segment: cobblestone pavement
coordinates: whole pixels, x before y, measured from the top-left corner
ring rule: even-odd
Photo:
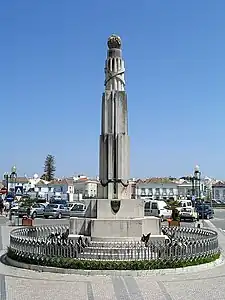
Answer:
[[[225,263],[211,269],[185,273],[187,272],[176,274],[175,272],[155,275],[154,273],[146,276],[99,276],[69,275],[37,272],[10,267],[0,263],[0,300],[49,300],[47,299],[56,300],[60,299],[73,300],[148,300],[152,299],[157,300],[191,300],[196,299],[225,300]],[[9,240],[9,233],[11,228],[7,226],[1,226],[0,237],[0,254],[5,253]],[[208,226],[218,231],[221,247],[225,251],[225,233],[214,226],[210,221],[205,221]]]

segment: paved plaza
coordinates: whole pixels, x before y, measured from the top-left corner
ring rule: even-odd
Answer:
[[[11,267],[1,263],[0,266],[0,300],[9,300],[45,300],[52,299],[56,300],[61,299],[73,300],[77,299],[82,300],[129,300],[133,299],[138,300],[147,300],[151,299],[158,300],[179,300],[183,299],[188,300],[198,299],[225,300],[225,264],[222,263],[216,267],[205,269],[186,272],[181,272],[175,273],[174,271],[167,273],[163,271],[156,273],[152,273],[148,275],[138,276],[74,275],[35,272]],[[225,212],[218,210],[213,221],[205,221],[205,225],[218,231],[220,244],[223,251],[225,250],[225,234],[220,228],[225,229]],[[5,225],[4,220],[0,218],[1,232],[0,243],[1,255],[5,253],[9,242],[9,233],[12,228]]]

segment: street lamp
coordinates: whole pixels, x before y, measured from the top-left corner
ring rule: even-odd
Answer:
[[[195,193],[196,199],[201,200],[201,174],[200,169],[198,165],[197,164],[194,170],[194,174],[195,186]]]
[[[14,195],[15,197],[15,189],[16,181],[17,177],[16,168],[14,165],[11,169],[11,173],[9,175],[8,172],[4,173],[4,178],[6,186],[7,192],[6,201],[9,193],[9,180],[10,178],[10,183],[14,184],[13,185],[12,190],[13,188],[13,192],[12,199]],[[12,202],[10,199],[9,204],[9,219],[11,222],[12,218],[11,211],[12,206]]]
[[[12,182],[12,187],[14,195],[15,195],[16,190],[15,192],[16,182],[17,176],[16,169],[14,166],[11,170],[10,179],[11,184]]]
[[[4,176],[4,180],[6,188],[6,196],[8,193],[9,179],[9,175],[8,172],[5,172],[3,176]]]

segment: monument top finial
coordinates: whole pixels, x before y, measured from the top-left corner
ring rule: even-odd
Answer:
[[[120,49],[121,47],[121,39],[118,35],[112,34],[108,39],[108,40],[107,44],[109,49],[114,49],[112,48]]]

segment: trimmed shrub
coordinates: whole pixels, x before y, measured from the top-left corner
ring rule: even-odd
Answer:
[[[147,270],[162,269],[181,268],[189,266],[198,265],[214,261],[220,257],[220,252],[215,254],[207,255],[203,255],[199,257],[192,259],[184,260],[186,259],[166,260],[161,259],[155,260],[136,260],[132,261],[114,260],[82,260],[69,258],[57,257],[51,257],[45,256],[37,257],[30,254],[19,254],[14,251],[9,247],[8,249],[7,256],[13,260],[23,263],[60,268],[71,269],[98,270]]]

